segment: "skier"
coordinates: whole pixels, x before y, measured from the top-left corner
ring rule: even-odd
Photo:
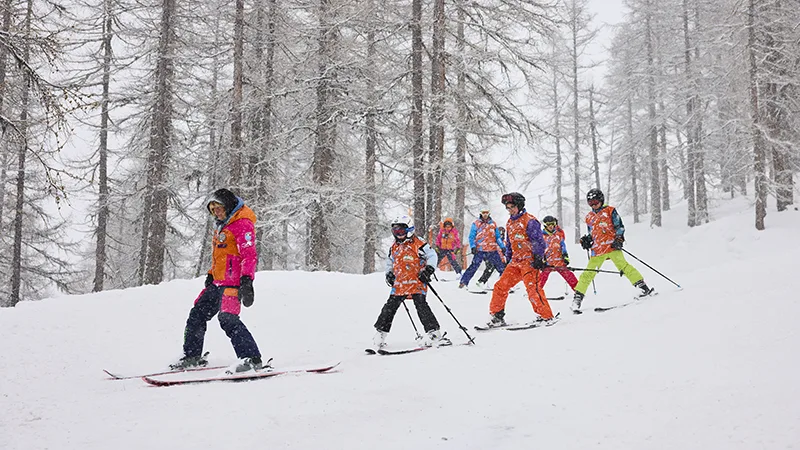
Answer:
[[[588,229],[588,234],[580,238],[582,249],[591,250],[591,256],[587,265],[587,270],[582,273],[576,286],[571,309],[576,313],[580,313],[580,309],[586,290],[596,274],[592,269],[599,269],[606,260],[610,259],[614,264],[628,279],[633,285],[641,290],[640,298],[653,294],[654,289],[648,287],[639,271],[626,261],[621,250],[623,246],[625,229],[621,219],[615,208],[605,204],[604,193],[595,187],[587,192],[587,202],[591,209],[585,219]]]
[[[256,221],[255,213],[230,190],[222,188],[214,192],[207,203],[207,209],[217,219],[213,237],[212,264],[205,281],[205,287],[196,299],[187,319],[184,335],[183,357],[176,363],[169,366],[174,370],[208,365],[202,353],[207,324],[217,313],[220,325],[230,339],[239,361],[235,369],[236,373],[262,369],[261,355],[253,336],[239,318],[242,305],[249,308],[254,302],[253,282],[257,260],[254,225]]]
[[[491,262],[488,258],[485,262],[485,267],[484,271],[478,281],[483,287],[486,284],[495,270],[494,264],[493,266]],[[505,227],[498,227],[501,242],[505,242]],[[505,259],[505,250],[497,252],[504,265],[508,262]],[[514,292],[513,288],[510,292]]]
[[[395,241],[390,249],[386,263],[385,274],[386,283],[392,288],[388,299],[381,311],[374,326],[377,331],[373,341],[377,349],[385,347],[395,314],[403,301],[410,297],[414,302],[415,307],[428,339],[421,345],[432,346],[442,346],[452,344],[441,331],[438,322],[426,300],[427,286],[438,262],[436,254],[425,241],[414,235],[414,227],[412,219],[407,216],[399,216],[392,221],[391,228]]]
[[[443,222],[436,237],[437,257],[440,260],[447,257],[456,274],[461,275],[462,270],[454,253],[460,250],[461,242],[458,230],[454,228],[454,223],[452,218],[447,217]]]
[[[490,215],[490,210],[484,207],[480,212],[478,219],[473,222],[470,229],[469,241],[473,258],[471,264],[462,275],[459,288],[462,288],[468,285],[481,263],[485,260],[497,269],[500,274],[504,271],[505,265],[498,252],[498,248],[505,251],[505,246],[502,241],[500,236],[500,232]],[[484,284],[479,281],[476,287],[482,291]]]
[[[524,282],[533,309],[541,321],[551,321],[554,317],[549,304],[539,282],[540,271],[546,267],[544,255],[545,245],[539,221],[531,214],[525,210],[525,197],[519,193],[515,192],[502,195],[502,202],[506,207],[510,216],[506,226],[506,259],[508,263],[499,280],[495,283],[489,310],[490,314],[490,319],[486,326],[495,327],[506,325],[504,308],[510,289],[520,281]]]
[[[558,221],[552,216],[547,215],[543,220],[543,237],[547,246],[545,252],[545,256],[548,267],[540,272],[540,285],[544,287],[549,277],[550,273],[554,271],[558,272],[574,291],[578,281],[574,273],[567,267],[569,264],[569,256],[566,248],[564,231],[558,225]]]

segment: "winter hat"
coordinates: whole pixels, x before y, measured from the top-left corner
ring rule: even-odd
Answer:
[[[230,215],[233,210],[235,209],[239,202],[238,197],[234,193],[227,189],[222,188],[215,191],[209,198],[207,204],[207,209],[212,212],[210,207],[212,202],[215,202],[221,204],[225,207],[226,215]]]

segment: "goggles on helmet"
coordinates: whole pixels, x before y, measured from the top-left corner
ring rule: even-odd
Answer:
[[[392,225],[392,234],[396,237],[406,237],[408,233],[408,227],[404,224],[394,224],[396,225]]]

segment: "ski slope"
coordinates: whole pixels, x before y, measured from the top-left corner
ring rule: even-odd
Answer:
[[[565,318],[553,327],[523,331],[473,332],[472,325],[486,321],[490,296],[458,291],[456,282],[433,283],[443,299],[476,338],[476,346],[456,346],[399,356],[365,356],[362,350],[371,344],[374,322],[389,292],[380,273],[367,276],[316,272],[260,272],[255,279],[256,303],[241,314],[266,356],[273,357],[276,365],[297,366],[342,361],[333,373],[282,376],[251,382],[153,388],[140,380],[108,381],[102,369],[128,374],[158,370],[179,357],[186,315],[204,280],[176,280],[162,285],[21,303],[0,313],[0,450],[75,449],[83,450],[260,448],[265,449],[634,449],[783,449],[800,447],[800,400],[798,351],[800,306],[795,293],[796,258],[800,253],[800,212],[769,213],[767,231],[754,231],[752,209],[745,199],[718,201],[712,212],[712,223],[688,230],[682,208],[665,214],[661,230],[634,223],[625,211],[627,249],[683,286],[682,291],[629,257],[660,295],[628,307],[598,314],[590,309],[629,301],[636,292],[622,277],[598,274],[596,295],[588,292],[581,317],[568,314],[569,301],[550,302]],[[209,325],[206,342],[211,364],[231,364],[236,356],[215,318]],[[402,307],[388,341],[396,349],[412,345],[415,334]],[[517,321],[531,320],[533,311],[519,289],[508,298],[507,319]],[[434,311],[455,344],[467,339],[434,296],[428,295]],[[554,274],[545,289],[552,296],[564,293],[564,282]],[[578,245],[569,245],[574,266],[586,263]]]

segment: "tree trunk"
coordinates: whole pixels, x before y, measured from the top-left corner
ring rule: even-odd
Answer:
[[[660,156],[659,161],[661,188],[661,201],[662,211],[670,211],[669,180],[669,169],[667,153],[667,136],[666,113],[663,101],[660,101],[660,109],[662,117],[662,121],[659,127],[659,150]]]
[[[428,221],[426,214],[426,196],[425,165],[423,145],[423,88],[422,55],[424,50],[421,25],[422,15],[422,0],[412,0],[412,19],[410,25],[412,33],[412,72],[411,76],[412,88],[411,132],[414,181],[414,220],[416,225],[416,234],[422,237],[426,236]]]
[[[574,194],[574,242],[579,243],[581,234],[580,205],[585,203],[581,201],[580,172],[580,150],[579,146],[580,140],[579,129],[579,101],[578,68],[578,33],[577,14],[575,0],[571,4],[572,8],[571,23],[572,44],[571,49],[572,77],[572,86],[573,140],[573,150]]]
[[[244,185],[242,177],[244,172],[243,139],[242,113],[243,93],[243,59],[244,37],[244,0],[235,0],[234,39],[232,100],[231,109],[231,181],[234,188],[240,192]]]
[[[696,224],[708,223],[708,207],[707,192],[705,172],[705,155],[703,135],[703,118],[698,109],[700,105],[699,94],[699,82],[695,79],[700,75],[693,72],[695,78],[694,87],[694,95],[696,99],[695,105],[694,124],[694,140],[695,144],[694,151],[695,182],[697,217]],[[700,30],[700,8],[696,4],[694,17],[696,30]],[[700,54],[699,45],[694,45],[695,60],[700,61]]]
[[[329,223],[333,209],[326,190],[333,178],[334,151],[336,138],[336,115],[333,104],[335,100],[334,85],[335,69],[333,56],[338,33],[333,15],[335,10],[331,4],[331,0],[320,0],[319,20],[318,53],[319,65],[318,72],[319,78],[316,89],[317,98],[316,113],[316,142],[312,165],[313,184],[320,194],[312,202],[309,223],[309,263],[313,270],[331,270],[331,253]]]
[[[755,226],[757,230],[764,230],[765,226],[767,189],[765,157],[765,146],[763,137],[761,133],[761,118],[758,87],[758,69],[755,52],[756,38],[755,24],[756,6],[756,0],[749,0],[748,11],[748,49],[749,71],[750,104],[751,110],[751,130],[753,143],[755,189]]]
[[[17,165],[16,190],[16,198],[13,225],[14,237],[12,248],[11,271],[11,290],[7,306],[15,307],[21,299],[22,252],[23,229],[25,196],[26,168],[26,161],[28,145],[30,86],[31,81],[29,72],[23,71],[23,79],[20,118],[18,128],[20,138],[17,153],[18,160]],[[31,31],[31,25],[33,10],[33,0],[27,0],[27,5],[23,28],[25,38],[22,50],[22,57],[24,61],[29,61],[30,51],[30,42],[33,38]]]
[[[595,117],[594,100],[594,86],[592,86],[589,91],[589,104],[590,124],[590,128],[593,157],[593,169],[595,176],[595,186],[599,189],[601,188],[600,177],[597,136],[597,129]]]
[[[458,71],[457,78],[457,111],[456,148],[455,207],[455,219],[459,224],[460,235],[464,237],[464,228],[465,222],[464,218],[466,190],[466,178],[467,124],[468,117],[466,104],[463,96],[466,90],[466,68],[463,58],[459,58],[456,66]],[[465,8],[467,4],[465,0],[458,0],[457,51],[459,55],[465,55],[465,32],[464,25],[466,18]]]
[[[267,0],[266,24],[264,24],[264,9],[263,2],[259,2],[257,39],[256,58],[260,63],[263,89],[266,95],[258,110],[257,120],[260,148],[257,161],[251,161],[251,170],[255,170],[257,203],[259,213],[257,226],[259,251],[259,265],[262,270],[274,270],[276,254],[282,253],[279,246],[284,243],[278,239],[279,224],[268,212],[275,202],[274,187],[279,177],[275,165],[273,130],[273,98],[275,87],[275,60],[277,8],[277,0]],[[266,37],[262,35],[266,28]]]
[[[655,70],[653,42],[651,0],[645,1],[645,41],[647,65],[647,97],[649,140],[650,191],[651,217],[651,226],[661,226],[661,202],[658,139],[658,131],[656,123],[656,115]]]
[[[563,189],[564,179],[562,163],[563,158],[561,145],[560,110],[558,83],[558,71],[554,67],[552,80],[553,102],[554,124],[553,136],[555,140],[556,158],[556,194],[557,218],[560,222],[564,217],[564,200],[562,191]]]
[[[174,68],[173,64],[175,35],[173,21],[176,8],[175,0],[163,0],[156,74],[156,101],[154,111],[147,179],[149,198],[145,205],[146,214],[149,218],[149,230],[146,245],[147,250],[143,282],[147,284],[159,284],[163,279],[164,261],[166,238],[169,190],[166,177],[168,171],[171,151],[173,106],[172,105],[172,83],[174,76]]]
[[[98,172],[99,193],[98,202],[98,222],[95,232],[97,240],[95,252],[95,272],[93,284],[93,292],[99,292],[103,290],[104,286],[106,258],[106,242],[109,211],[109,194],[107,170],[109,110],[109,96],[111,67],[113,55],[111,46],[113,34],[112,30],[113,20],[111,0],[104,0],[104,19],[102,48],[103,52],[101,114],[101,122],[98,155],[99,153]]]
[[[431,61],[431,103],[430,118],[429,159],[431,170],[429,177],[429,202],[428,210],[436,217],[442,217],[444,146],[445,73],[445,0],[434,0],[433,13],[433,27]]]
[[[631,185],[632,203],[634,223],[639,223],[639,203],[638,198],[637,175],[636,167],[637,163],[636,152],[634,143],[633,128],[633,113],[632,100],[629,94],[626,100],[626,122],[628,150],[630,167]]]
[[[367,112],[365,120],[366,132],[365,159],[365,181],[364,214],[365,219],[364,236],[363,264],[362,273],[367,274],[376,272],[375,259],[377,251],[377,200],[375,178],[377,135],[375,113],[377,94],[375,90],[376,73],[371,69],[377,66],[374,23],[369,23],[366,35],[367,55],[367,63],[366,67],[369,72],[367,76]],[[369,0],[368,9],[371,18],[376,18],[374,0]]]
[[[697,226],[697,218],[695,188],[696,181],[695,170],[696,139],[695,112],[697,99],[696,94],[697,88],[693,74],[692,59],[692,46],[689,29],[689,19],[688,0],[682,0],[682,6],[683,12],[682,16],[683,22],[684,46],[684,67],[687,87],[686,98],[686,117],[685,126],[687,143],[684,194],[687,200],[687,223],[689,227]]]
[[[9,115],[5,108],[7,70],[7,64],[8,48],[4,45],[0,45],[0,115],[5,116]],[[7,183],[8,176],[6,168],[8,167],[9,149],[7,145],[0,147],[0,182],[0,217],[4,217],[5,196],[6,192],[5,187]],[[13,0],[4,0],[3,13],[2,32],[5,36],[9,35],[11,28],[11,14],[13,6]]]

